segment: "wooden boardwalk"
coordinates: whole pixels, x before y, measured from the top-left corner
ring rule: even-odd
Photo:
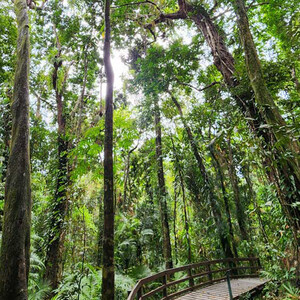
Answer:
[[[224,300],[229,299],[228,287],[226,279],[230,275],[233,297],[237,297],[248,292],[255,290],[264,285],[266,281],[262,280],[258,277],[261,266],[258,258],[254,257],[246,258],[228,258],[209,261],[204,261],[162,271],[158,273],[145,278],[140,279],[129,293],[127,300],[132,300],[161,299],[168,300],[172,299],[187,300]],[[179,278],[174,280],[177,273]]]
[[[217,283],[198,290],[177,298],[177,300],[225,300],[229,299],[228,288],[227,281],[223,281],[218,283]],[[237,299],[239,295],[240,296],[248,292],[254,291],[256,289],[263,286],[268,280],[263,280],[259,278],[244,278],[242,279],[232,279],[231,282],[233,297]]]

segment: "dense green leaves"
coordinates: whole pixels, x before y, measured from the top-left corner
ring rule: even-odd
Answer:
[[[259,255],[265,270],[263,274],[277,280],[292,281],[296,274],[294,249],[295,243],[291,224],[285,215],[285,205],[281,205],[282,193],[298,196],[279,175],[280,164],[294,154],[288,151],[277,152],[277,146],[284,146],[281,141],[271,141],[268,147],[260,142],[273,127],[265,122],[259,123],[246,109],[243,115],[235,97],[250,96],[241,100],[241,106],[254,100],[239,39],[231,1],[189,1],[201,12],[204,8],[218,28],[235,60],[235,75],[240,84],[229,89],[213,62],[211,50],[198,27],[189,19],[163,19],[155,24],[155,19],[178,11],[178,2],[173,0],[133,1],[112,1],[112,58],[116,75],[114,111],[114,198],[116,222],[115,229],[116,299],[126,299],[127,293],[137,280],[164,269],[163,248],[163,232],[161,221],[157,159],[163,158],[168,220],[170,228],[174,265],[186,264],[190,260],[188,247],[191,251],[192,262],[224,257],[217,227],[223,228],[238,256]],[[48,282],[44,282],[46,251],[51,230],[49,221],[56,207],[55,196],[58,179],[67,182],[58,192],[66,187],[67,213],[60,220],[65,228],[62,261],[63,271],[61,284],[51,295],[53,299],[99,299],[101,292],[101,265],[103,224],[103,188],[104,126],[105,108],[103,98],[106,82],[103,70],[103,1],[69,1],[47,0],[42,9],[30,10],[31,32],[30,111],[30,150],[32,181],[31,186],[33,199],[31,268],[29,282],[29,299],[42,299],[51,292]],[[286,123],[286,132],[298,141],[300,129],[299,80],[299,1],[271,0],[267,2],[246,1],[247,11],[255,44],[258,50],[264,79],[268,89]],[[10,106],[16,54],[16,25],[11,5],[7,3],[0,8],[0,219],[1,222],[11,126]],[[207,181],[197,164],[187,127],[192,135],[211,183],[209,187],[215,194],[222,222],[218,225],[207,193]],[[57,146],[57,92],[61,93],[66,127],[64,139],[67,146],[59,157]],[[162,128],[162,157],[156,157],[155,111],[159,106]],[[250,239],[246,240],[241,233],[237,198],[240,202]],[[60,176],[58,160],[67,155],[67,167],[64,176]],[[286,282],[279,293],[295,294],[293,286]],[[53,87],[56,67],[57,71],[57,91]],[[172,97],[176,98],[181,110],[174,104]],[[297,208],[300,201],[295,200],[292,207]],[[271,286],[266,295],[273,297]],[[249,123],[257,128],[252,131]],[[259,138],[255,130],[262,132]]]

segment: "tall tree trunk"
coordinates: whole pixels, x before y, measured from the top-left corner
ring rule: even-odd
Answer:
[[[35,116],[38,120],[41,120],[41,96],[39,95],[37,95],[37,106]]]
[[[228,235],[229,230],[225,224],[224,220],[223,220],[217,197],[215,194],[213,184],[212,186],[211,180],[207,171],[206,170],[203,160],[199,153],[198,147],[191,130],[183,116],[182,110],[180,105],[176,98],[170,93],[171,98],[178,110],[185,129],[187,133],[190,145],[193,153],[197,162],[198,167],[203,179],[205,191],[209,201],[217,228],[218,233],[223,250],[226,257],[235,257],[231,249],[230,242]]]
[[[244,0],[235,0],[234,5],[240,34],[240,38],[244,49],[247,69],[250,82],[255,94],[256,101],[263,116],[266,122],[264,125],[269,127],[276,140],[275,145],[279,155],[277,155],[279,166],[280,175],[284,181],[285,187],[284,186],[285,194],[291,194],[286,201],[288,212],[298,235],[300,234],[300,210],[298,205],[292,205],[298,201],[299,201],[300,179],[300,161],[299,157],[300,151],[299,143],[293,140],[293,138],[287,131],[287,125],[280,113],[270,93],[264,80],[263,74],[260,62],[250,29],[246,10]],[[290,181],[295,182],[295,186],[291,186]],[[284,153],[284,157],[279,154]]]
[[[30,64],[29,23],[27,9],[27,4],[25,0],[15,0],[15,10],[17,18],[18,29],[17,54],[17,62],[14,83],[14,89],[12,107],[12,135],[5,190],[4,221],[0,260],[0,299],[27,300],[27,289],[30,259],[30,241],[31,207],[30,170],[29,147],[29,70]]]
[[[178,252],[177,235],[177,203],[178,199],[177,194],[176,182],[174,182],[174,204],[173,221],[173,227],[174,239],[174,243],[175,261],[175,265],[177,264],[178,260]]]
[[[103,258],[102,281],[102,300],[113,300],[114,298],[115,281],[114,260],[114,196],[113,151],[113,90],[114,76],[110,58],[111,44],[110,4],[110,0],[105,0],[105,30],[104,53],[104,60],[105,72],[107,81],[106,92],[105,125],[104,163],[104,220],[103,243]]]
[[[169,223],[168,216],[168,211],[166,199],[167,195],[166,191],[165,182],[163,163],[162,143],[161,128],[161,124],[160,111],[159,107],[157,103],[155,103],[155,119],[156,141],[156,149],[157,171],[159,190],[159,194],[158,192],[159,199],[161,218],[163,234],[163,250],[166,268],[169,269],[173,267],[171,246],[170,235]]]
[[[212,158],[220,181],[222,193],[224,201],[226,214],[228,226],[229,228],[229,234],[231,238],[232,244],[232,248],[236,258],[237,257],[238,257],[237,247],[235,242],[232,222],[230,209],[229,200],[226,190],[225,186],[224,175],[222,168],[214,150],[214,146],[210,145],[209,147],[211,156]]]
[[[184,221],[185,225],[186,237],[187,243],[188,263],[191,263],[192,261],[192,253],[190,236],[189,231],[189,222],[188,218],[187,209],[186,196],[184,183],[183,176],[181,170],[178,170],[181,188],[182,194],[183,207],[184,215]]]
[[[175,148],[174,142],[172,137],[171,135],[171,139],[173,151],[173,155],[175,158],[176,163],[175,168],[178,174],[182,193],[182,197],[183,205],[185,229],[186,235],[187,245],[188,263],[190,264],[192,261],[192,257],[191,242],[189,232],[189,223],[187,211],[186,197],[184,181],[182,170],[182,166],[181,165],[177,154]]]
[[[269,181],[275,184],[281,204],[296,233],[300,228],[300,208],[296,205],[292,205],[300,200],[296,190],[300,190],[300,186],[299,149],[299,145],[292,142],[289,134],[285,134],[285,124],[279,113],[278,109],[269,95],[263,80],[259,61],[255,52],[255,48],[252,37],[250,32],[245,8],[242,0],[238,0],[237,9],[237,14],[240,15],[239,22],[242,31],[241,36],[247,49],[247,62],[251,68],[251,78],[256,82],[251,82],[251,85],[256,84],[255,88],[253,87],[257,102],[262,109],[257,109],[253,95],[253,91],[241,91],[233,88],[240,84],[235,76],[235,71],[234,60],[216,26],[203,6],[192,4],[184,0],[178,0],[179,11],[168,14],[162,14],[152,23],[148,27],[152,26],[170,19],[185,19],[190,18],[202,33],[211,50],[214,60],[215,65],[222,75],[226,84],[230,89],[235,100],[245,117],[253,133],[262,139],[262,145],[264,156],[264,164],[274,170],[273,162],[276,160],[276,171],[281,179],[284,183],[284,190],[276,181],[274,176],[267,170]],[[288,153],[287,158],[283,159],[281,153]],[[271,157],[266,153],[273,153]],[[270,127],[266,129],[266,123]],[[276,143],[276,139],[282,141]],[[260,85],[264,85],[261,90]]]
[[[131,192],[130,175],[130,157],[132,153],[137,147],[136,145],[135,147],[129,150],[127,156],[126,163],[125,161],[124,176],[124,182],[123,199],[123,208],[125,212],[127,205],[127,189],[129,184],[129,195],[131,199]]]
[[[123,210],[126,211],[127,195],[127,188],[129,176],[130,166],[130,153],[128,153],[126,159],[124,169],[124,178],[123,195]]]
[[[228,159],[227,163],[229,175],[230,180],[233,192],[234,202],[235,203],[237,220],[239,227],[242,239],[247,241],[249,242],[250,240],[247,227],[247,217],[245,213],[245,209],[243,204],[240,198],[240,193],[237,175],[236,174],[235,166],[233,160],[233,156],[231,144],[231,138],[229,137],[227,141],[228,151]]]
[[[68,158],[67,160],[68,145],[66,135],[66,129],[65,106],[63,99],[64,86],[59,88],[58,83],[58,72],[62,65],[61,54],[61,48],[56,31],[55,26],[54,28],[57,40],[57,45],[58,53],[56,56],[56,60],[54,63],[54,68],[52,76],[53,84],[53,88],[55,92],[57,111],[58,137],[58,170],[55,194],[54,197],[54,204],[51,217],[49,239],[45,263],[46,269],[44,277],[47,281],[49,281],[53,290],[57,288],[62,276],[63,251],[65,235],[65,219],[68,208],[67,190],[68,182]],[[67,76],[65,73],[65,81]]]
[[[79,140],[81,133],[82,122],[83,116],[84,101],[86,86],[87,82],[88,70],[88,65],[87,50],[89,49],[84,49],[85,53],[84,54],[84,61],[83,59],[84,67],[84,73],[82,87],[79,99],[79,107],[77,125],[76,123],[77,129],[77,136],[78,140]]]

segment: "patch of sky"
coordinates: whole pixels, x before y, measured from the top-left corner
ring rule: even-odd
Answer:
[[[290,96],[288,92],[284,90],[280,90],[277,94],[278,97],[284,100],[286,100],[290,99]]]

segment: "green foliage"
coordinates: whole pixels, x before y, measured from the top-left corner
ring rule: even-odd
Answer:
[[[224,37],[224,42],[233,53],[239,85],[229,90],[213,62],[211,52],[203,36],[191,19],[169,20],[154,25],[155,18],[178,11],[178,2],[174,0],[145,1],[138,4],[133,1],[124,0],[112,2],[112,55],[116,77],[114,96],[114,164],[116,299],[123,300],[138,280],[164,269],[161,218],[158,187],[154,111],[156,106],[160,108],[162,129],[162,155],[167,194],[167,201],[174,265],[178,266],[189,263],[188,248],[190,242],[193,262],[224,257],[211,207],[208,200],[206,183],[198,167],[183,120],[188,124],[212,183],[211,187],[217,197],[225,229],[228,219],[225,203],[227,197],[233,231],[231,246],[235,243],[240,257],[253,253],[259,255],[264,269],[262,276],[272,279],[265,291],[265,299],[296,299],[298,291],[293,285],[297,271],[293,261],[288,261],[287,257],[294,258],[294,238],[291,225],[282,208],[279,190],[287,195],[292,192],[278,175],[279,161],[274,159],[274,153],[282,159],[290,156],[291,152],[272,153],[249,128],[247,121],[258,121],[242,114],[233,95],[245,95],[247,101],[254,101],[231,9],[231,1],[190,1],[197,12],[203,14],[205,9]],[[32,218],[32,246],[29,285],[29,299],[43,299],[52,292],[49,283],[44,281],[46,253],[49,241],[49,220],[56,203],[54,201],[58,179],[57,118],[56,92],[53,88],[53,75],[55,64],[62,63],[58,71],[58,91],[62,92],[63,112],[66,122],[68,173],[63,176],[67,181],[68,209],[64,220],[63,274],[61,282],[52,300],[99,299],[101,292],[102,271],[100,258],[103,229],[103,164],[105,140],[105,108],[103,104],[105,81],[102,55],[104,26],[102,1],[54,1],[45,2],[44,10],[31,10],[30,129],[31,184],[33,201]],[[249,18],[267,86],[287,124],[287,132],[297,140],[300,132],[299,77],[299,1],[270,0],[267,4],[247,1]],[[0,1],[0,190],[0,223],[4,204],[4,189],[9,150],[11,126],[10,106],[14,68],[17,30],[11,5]],[[239,198],[243,207],[251,241],[243,240],[239,226],[233,183],[229,175],[228,146],[230,137],[234,168],[238,182]],[[121,68],[114,60],[119,61],[119,55],[130,70],[121,80],[118,75]],[[182,119],[169,94],[175,96],[182,109]],[[259,129],[268,136],[270,125],[261,123]],[[174,281],[184,277],[184,273],[177,273]],[[188,233],[185,224],[185,211],[187,211]],[[215,151],[217,161],[212,157],[211,148]],[[299,206],[298,199],[291,206]],[[152,34],[147,28],[152,24]]]
[[[15,66],[15,54],[17,35],[17,31],[15,19],[11,15],[11,9],[6,3],[4,4],[1,0],[0,17],[0,42],[1,46],[0,51],[0,80],[1,84],[0,85],[2,90],[2,84],[7,81],[11,81],[11,78],[13,74]]]

